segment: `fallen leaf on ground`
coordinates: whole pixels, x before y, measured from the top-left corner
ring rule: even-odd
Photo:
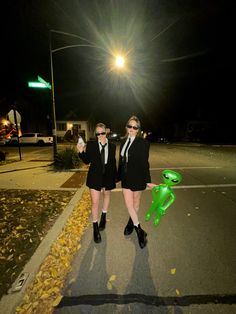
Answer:
[[[87,191],[83,193],[83,194],[78,205],[74,209],[72,213],[59,236],[52,245],[49,253],[42,264],[38,273],[33,283],[28,288],[26,292],[27,297],[24,298],[24,301],[21,306],[18,306],[16,312],[20,314],[25,313],[25,309],[31,309],[33,306],[34,313],[45,313],[42,309],[47,309],[47,314],[52,313],[62,298],[61,293],[64,281],[72,263],[74,255],[80,247],[80,243],[78,246],[78,241],[86,228],[89,224],[88,218],[90,214],[91,205],[89,192]],[[108,281],[107,286],[109,290],[112,290],[112,284]],[[110,279],[115,280],[114,274]],[[49,284],[52,279],[51,286]]]
[[[107,288],[108,290],[112,290],[112,285],[109,280],[107,283]]]
[[[112,275],[109,279],[109,281],[114,281],[116,279],[116,275]]]

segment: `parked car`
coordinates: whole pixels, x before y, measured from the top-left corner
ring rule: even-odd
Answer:
[[[168,143],[170,142],[166,139],[168,138],[163,137],[159,137],[157,140],[158,143]]]
[[[147,141],[156,143],[158,140],[158,136],[155,134],[151,132],[150,133],[149,132],[145,138]]]
[[[168,141],[166,137],[160,137],[158,134],[150,132],[146,137],[146,140],[153,143],[166,143],[167,145]]]
[[[42,145],[53,144],[53,137],[51,136],[45,136],[41,133],[24,133],[23,135],[19,137],[20,144],[27,144]],[[14,145],[18,143],[18,141],[17,137],[12,137],[10,143]]]
[[[110,132],[110,134],[109,132],[107,136],[108,140],[115,141],[120,141],[120,135],[116,133]]]

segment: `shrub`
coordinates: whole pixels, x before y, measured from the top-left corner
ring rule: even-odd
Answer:
[[[77,152],[72,148],[67,148],[62,151],[58,152],[55,158],[54,165],[55,169],[59,170],[68,169],[72,169],[79,168],[80,162],[80,160]]]

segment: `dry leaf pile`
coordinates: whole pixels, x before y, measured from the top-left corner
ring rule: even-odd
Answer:
[[[50,191],[1,189],[0,194],[0,275],[1,279],[0,288],[0,296],[6,293],[20,273],[25,265],[32,255],[57,218],[65,208],[75,193],[74,191]]]
[[[86,190],[83,194],[79,204],[73,211],[60,235],[52,246],[48,255],[43,262],[37,275],[33,283],[29,287],[24,297],[23,303],[16,308],[16,313],[20,314],[27,313],[47,314],[53,312],[54,307],[58,305],[62,297],[61,292],[65,278],[71,266],[74,255],[79,249],[81,236],[89,223],[90,205],[90,198],[89,194]]]

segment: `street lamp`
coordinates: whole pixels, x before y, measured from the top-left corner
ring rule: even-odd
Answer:
[[[52,102],[52,127],[53,143],[53,147],[54,161],[57,154],[57,141],[56,120],[55,99],[54,75],[53,64],[53,53],[70,48],[79,47],[87,47],[100,49],[113,56],[113,59],[115,56],[115,67],[120,69],[124,67],[125,63],[125,59],[120,55],[116,56],[110,51],[109,51],[103,47],[97,45],[97,44],[90,41],[82,37],[75,34],[60,31],[54,30],[50,30],[49,41],[50,62],[51,80]],[[71,45],[64,46],[57,48],[53,49],[52,46],[52,33],[54,33],[73,37],[77,38],[85,42],[86,43]]]
[[[98,46],[94,43],[80,36],[73,34],[59,31],[55,30],[50,30],[49,41],[50,62],[51,81],[52,101],[52,125],[53,145],[53,149],[54,161],[57,154],[57,141],[56,120],[55,99],[54,74],[53,65],[53,53],[57,52],[58,51],[70,48],[79,47],[85,47],[98,48],[106,51],[107,52],[104,48]],[[52,33],[54,33],[71,36],[71,37],[75,37],[86,42],[85,44],[68,45],[54,49],[52,49]]]
[[[116,57],[115,63],[118,68],[123,68],[124,67],[125,61],[123,57],[119,55]]]
[[[52,42],[51,38],[52,34],[50,30],[49,46],[50,56],[50,64],[51,78],[51,82],[52,100],[52,126],[53,144],[53,153],[54,161],[57,154],[57,141],[56,124],[56,120],[55,103],[55,99],[54,82],[53,63],[52,52],[53,54],[52,46]]]

